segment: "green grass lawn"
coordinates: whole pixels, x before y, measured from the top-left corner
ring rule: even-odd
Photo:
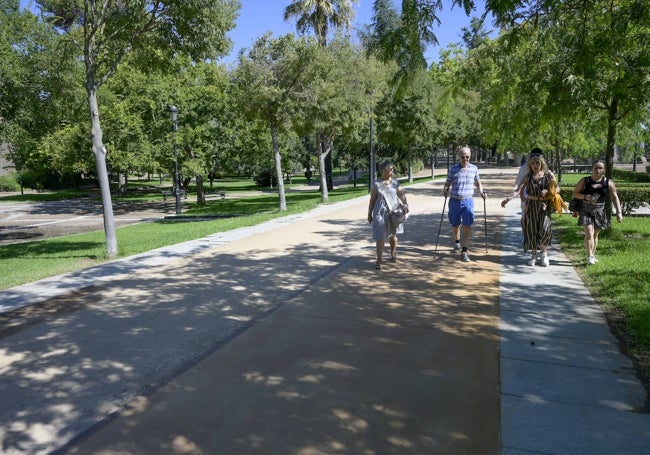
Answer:
[[[215,233],[258,224],[276,218],[307,211],[321,204],[321,194],[317,191],[286,192],[287,210],[280,213],[277,192],[261,195],[210,201],[203,207],[184,201],[183,221],[161,221],[131,225],[117,229],[118,259],[170,245],[200,238]],[[59,274],[89,267],[105,262],[105,235],[103,231],[92,232],[17,244],[0,246],[0,290]],[[330,203],[367,195],[367,188],[362,186],[339,189],[329,194]],[[55,199],[52,195],[48,195],[48,200]],[[142,198],[140,193],[133,200]],[[199,221],[191,221],[193,216]]]
[[[285,185],[286,192],[287,210],[280,213],[277,189],[262,189],[259,195],[250,196],[250,192],[259,192],[260,188],[250,179],[240,178],[226,178],[217,180],[211,190],[225,190],[229,196],[224,200],[211,198],[204,207],[192,202],[192,193],[183,203],[183,221],[162,221],[125,226],[117,229],[118,259],[170,245],[200,238],[215,233],[258,224],[279,217],[305,212],[323,203],[318,187],[305,191],[291,191],[299,187],[304,189],[305,177],[294,177],[291,184]],[[103,231],[98,231],[11,245],[0,246],[0,289],[5,289],[63,273],[90,267],[105,262],[105,236]],[[139,180],[129,184],[129,191],[126,197],[113,197],[114,203],[160,201],[160,180]],[[0,201],[29,200],[57,200],[75,197],[100,197],[96,190],[43,193],[0,197]],[[329,193],[329,204],[367,195],[368,176],[358,179],[356,187],[351,183],[340,187]],[[247,197],[238,197],[245,192]]]

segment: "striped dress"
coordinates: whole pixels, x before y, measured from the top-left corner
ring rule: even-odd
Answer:
[[[546,171],[543,177],[536,182],[530,173],[526,187],[526,195],[534,197],[527,200],[524,215],[522,221],[522,227],[524,235],[524,251],[535,251],[541,246],[550,246],[552,238],[551,215],[552,208],[549,200],[533,200],[542,197],[541,193],[545,188],[548,192],[551,180],[549,175]]]

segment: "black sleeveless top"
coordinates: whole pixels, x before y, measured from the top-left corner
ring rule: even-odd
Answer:
[[[585,180],[583,188],[582,193],[588,195],[592,195],[594,203],[604,203],[608,195],[609,190],[607,178],[603,177],[600,181],[595,181],[590,176],[585,178]]]

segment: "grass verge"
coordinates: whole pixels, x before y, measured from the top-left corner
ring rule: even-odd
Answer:
[[[584,239],[582,227],[578,226],[575,218],[566,215],[556,219],[557,230],[561,245],[563,250],[588,288],[607,316],[610,326],[628,355],[637,363],[637,367],[646,385],[650,385],[650,303],[648,297],[650,290],[650,225],[647,217],[626,217],[620,224],[613,220],[612,228],[600,233],[597,254],[599,261],[596,265],[587,267],[583,243]]]
[[[300,191],[286,193],[287,211],[278,211],[278,194],[261,195],[223,201],[212,201],[202,208],[195,204],[184,203],[183,221],[166,220],[125,226],[117,229],[118,259],[170,245],[204,237],[211,234],[254,225],[276,218],[309,211],[322,203],[320,193]],[[0,246],[0,290],[60,274],[94,266],[108,261],[105,257],[105,235],[103,230],[30,242]],[[345,188],[331,193],[328,200],[332,203],[366,195],[368,190],[360,186],[356,188]],[[204,219],[207,217],[218,217],[213,219]]]

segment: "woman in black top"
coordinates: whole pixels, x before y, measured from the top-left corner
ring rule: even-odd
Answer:
[[[598,244],[598,236],[600,231],[611,226],[610,221],[605,212],[605,201],[608,196],[614,205],[618,222],[622,221],[623,217],[619,198],[613,181],[604,177],[605,169],[604,163],[599,160],[593,164],[591,176],[581,179],[574,188],[573,197],[584,201],[578,217],[578,224],[584,227],[584,244],[587,257],[587,265],[594,265],[597,261],[595,254]]]

